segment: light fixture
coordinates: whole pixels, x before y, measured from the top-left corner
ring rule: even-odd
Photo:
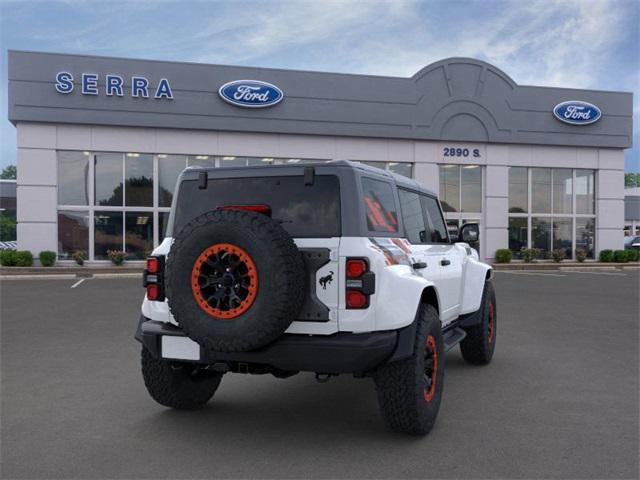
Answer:
[[[273,158],[264,157],[266,158],[262,158],[262,162],[272,162],[273,160]]]
[[[462,167],[465,169],[473,169],[478,168],[478,165],[467,165]]]
[[[137,225],[145,225],[148,223],[149,217],[147,216],[138,216],[136,222]]]
[[[127,153],[126,156],[129,157],[138,157],[141,155],[137,153]]]
[[[203,155],[197,155],[195,158],[198,160],[205,160],[209,158],[209,156]]]
[[[236,157],[234,156],[225,156],[221,159],[224,161],[231,161],[236,159]]]
[[[85,151],[82,153],[86,156],[89,156],[90,154],[90,152],[86,151]]]
[[[398,164],[398,162],[389,162],[388,164],[390,167],[397,166]]]
[[[288,158],[287,163],[296,163],[300,162],[300,159],[289,159]]]
[[[161,159],[167,158],[167,155],[165,154],[158,154],[157,157]]]

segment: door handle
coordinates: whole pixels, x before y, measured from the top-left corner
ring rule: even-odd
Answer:
[[[451,264],[450,260],[446,259],[442,259],[440,263],[443,266],[447,266]]]
[[[417,262],[412,264],[413,269],[417,269],[415,270],[427,268],[427,263],[423,262]]]

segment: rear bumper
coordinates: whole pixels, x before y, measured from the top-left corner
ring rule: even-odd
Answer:
[[[391,358],[395,359],[399,357],[397,349],[404,343],[398,341],[402,331],[379,331],[357,334],[344,332],[326,336],[314,335],[285,334],[269,345],[253,351],[228,353],[211,351],[200,347],[200,359],[197,363],[208,364],[225,363],[255,365],[286,371],[306,371],[322,373],[367,373]],[[141,316],[135,338],[139,341],[156,357],[162,357],[162,336],[174,336],[187,337],[180,328],[170,324],[154,321]]]

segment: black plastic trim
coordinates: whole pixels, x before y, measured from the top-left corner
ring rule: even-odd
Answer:
[[[311,335],[285,334],[271,344],[254,351],[225,353],[201,349],[201,360],[197,363],[210,364],[222,362],[239,362],[256,365],[266,365],[284,371],[307,371],[331,374],[346,373],[367,373],[387,360],[395,351],[398,339],[398,331],[387,331],[360,333],[352,333],[342,332],[331,335]],[[149,320],[141,316],[136,338],[156,356],[160,356],[160,336],[165,335],[186,336],[180,328],[166,323]]]

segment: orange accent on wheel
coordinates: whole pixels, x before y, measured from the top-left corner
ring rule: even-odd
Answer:
[[[258,290],[258,275],[256,266],[250,255],[243,249],[235,245],[227,243],[218,243],[207,248],[196,258],[191,275],[191,286],[194,297],[199,306],[208,314],[214,317],[222,319],[231,319],[239,316],[247,311],[254,303]]]
[[[495,308],[493,303],[489,303],[489,312],[488,335],[488,343],[490,344],[493,342],[495,330]]]
[[[425,362],[429,361],[431,365],[425,365],[425,382],[427,378],[431,381],[427,388],[424,388],[424,399],[429,402],[432,401],[435,395],[437,386],[438,358],[437,346],[436,341],[433,335],[429,335],[426,341]]]

